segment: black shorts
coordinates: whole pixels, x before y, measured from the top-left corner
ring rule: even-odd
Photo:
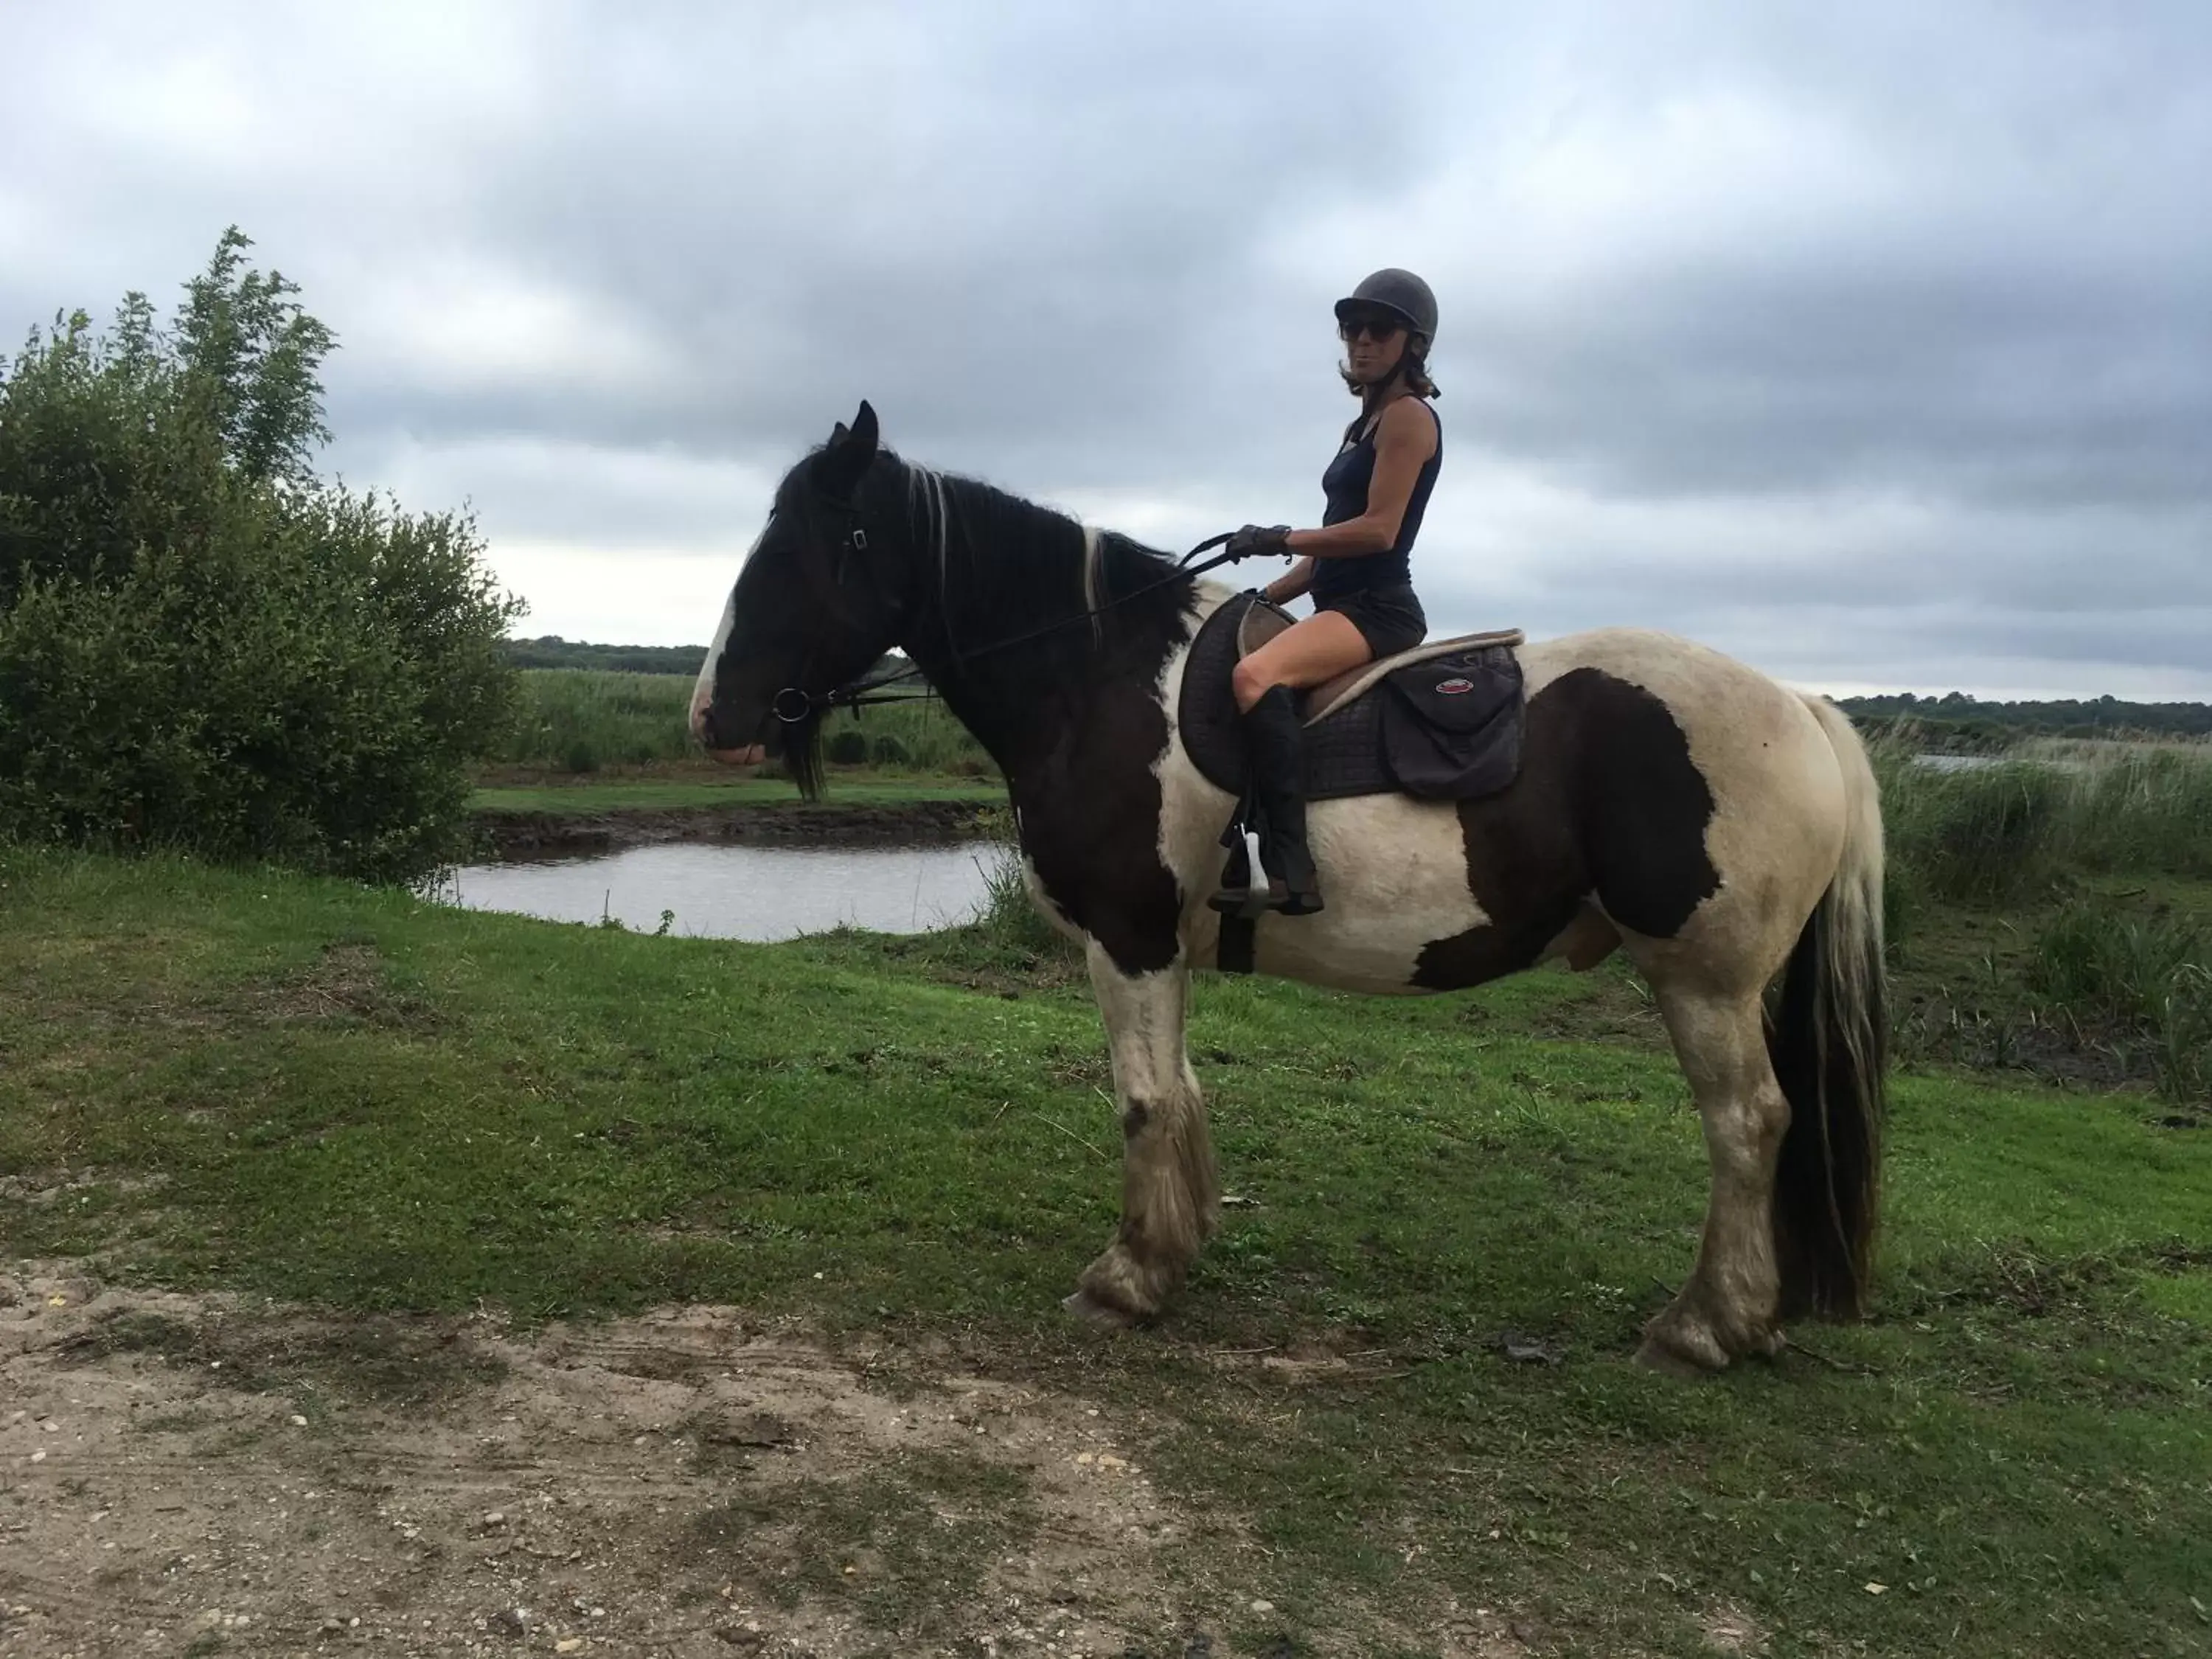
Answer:
[[[1376,660],[1414,647],[1426,637],[1427,627],[1425,614],[1411,586],[1404,583],[1364,589],[1316,600],[1316,611],[1334,611],[1345,615],[1358,629]]]

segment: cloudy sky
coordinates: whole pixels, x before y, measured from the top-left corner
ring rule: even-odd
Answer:
[[[867,396],[896,447],[1170,547],[1245,520],[1317,522],[1320,474],[1346,416],[1328,302],[1375,265],[1411,265],[1437,289],[1446,465],[1415,563],[1434,629],[1644,623],[1698,636],[1802,684],[2212,698],[2212,3],[1864,0],[1393,4],[707,3],[118,4],[0,0],[9,64],[0,113],[0,326],[19,335],[67,305],[105,312],[131,287],[167,301],[235,221],[342,339],[327,372],[333,470],[423,507],[474,503],[501,575],[533,605],[524,630],[612,641],[702,642],[781,471]]]

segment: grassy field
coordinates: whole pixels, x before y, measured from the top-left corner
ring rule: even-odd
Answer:
[[[480,812],[595,813],[721,806],[771,807],[801,804],[794,785],[781,777],[731,772],[708,764],[657,769],[629,775],[596,775],[583,779],[497,773],[472,793],[470,805]],[[823,805],[879,807],[917,801],[967,801],[1003,804],[1006,791],[995,779],[924,777],[868,769],[836,770]]]
[[[586,775],[610,769],[681,762],[696,756],[685,725],[694,682],[690,677],[567,669],[522,671],[520,705],[514,723],[495,757],[499,763]],[[987,774],[993,770],[980,747],[942,708],[933,702],[874,706],[857,718],[849,713],[833,717],[824,732],[825,752],[834,763],[925,773]]]
[[[2094,1081],[2150,1080],[2173,1100],[2200,1104],[2212,1098],[2212,757],[2199,745],[2073,744],[2063,755],[1945,774],[1912,764],[1907,748],[1877,747],[1890,853],[1887,907],[1900,1047],[1906,1055],[2038,1069],[2052,1077]]]
[[[1375,1003],[1267,983],[1200,982],[1193,1036],[1235,1205],[1174,1316],[1158,1331],[1104,1337],[1067,1326],[1054,1303],[1111,1227],[1118,1182],[1097,1017],[1070,962],[979,931],[902,940],[843,934],[769,948],[538,924],[283,876],[15,851],[0,854],[0,1200],[6,1255],[104,1255],[112,1272],[169,1285],[228,1285],[358,1311],[501,1305],[525,1321],[698,1299],[797,1316],[830,1339],[1081,1388],[1148,1414],[1152,1479],[1217,1526],[1178,1547],[1176,1571],[1201,1582],[1233,1536],[1274,1613],[1231,1631],[1231,1652],[1301,1654],[1375,1613],[1478,1601],[1520,1608],[1553,1651],[1706,1653],[1717,1607],[1748,1620],[1772,1654],[2185,1654],[2212,1632],[2212,1133],[2143,1091],[2060,1091],[1938,1066],[1897,1078],[1878,1316],[1864,1327],[1805,1328],[1799,1351],[1703,1387],[1653,1378],[1628,1364],[1638,1328],[1686,1267],[1702,1205],[1705,1165],[1682,1083],[1626,975],[1528,975],[1471,998]],[[830,1572],[812,1592],[896,1619]],[[1315,1360],[1304,1369],[1224,1368],[1261,1351]]]

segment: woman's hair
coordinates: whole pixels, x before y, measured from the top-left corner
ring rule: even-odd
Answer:
[[[1409,391],[1425,398],[1435,398],[1442,394],[1427,373],[1426,360],[1430,343],[1425,336],[1407,331],[1405,349],[1392,375],[1402,377]],[[1341,363],[1339,370],[1351,394],[1364,398],[1366,389],[1352,374],[1347,363]]]

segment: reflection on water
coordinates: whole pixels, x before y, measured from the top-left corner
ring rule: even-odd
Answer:
[[[1000,854],[994,844],[981,842],[951,847],[834,848],[678,843],[641,848],[586,858],[461,867],[435,896],[469,908],[522,914],[555,921],[597,923],[607,915],[635,929],[653,931],[669,911],[672,933],[771,941],[848,924],[887,933],[920,933],[970,920],[984,892],[983,872]]]
[[[1915,763],[1929,770],[1948,773],[1983,769],[2005,763],[2006,757],[1984,755],[1923,752],[1911,757]]]

